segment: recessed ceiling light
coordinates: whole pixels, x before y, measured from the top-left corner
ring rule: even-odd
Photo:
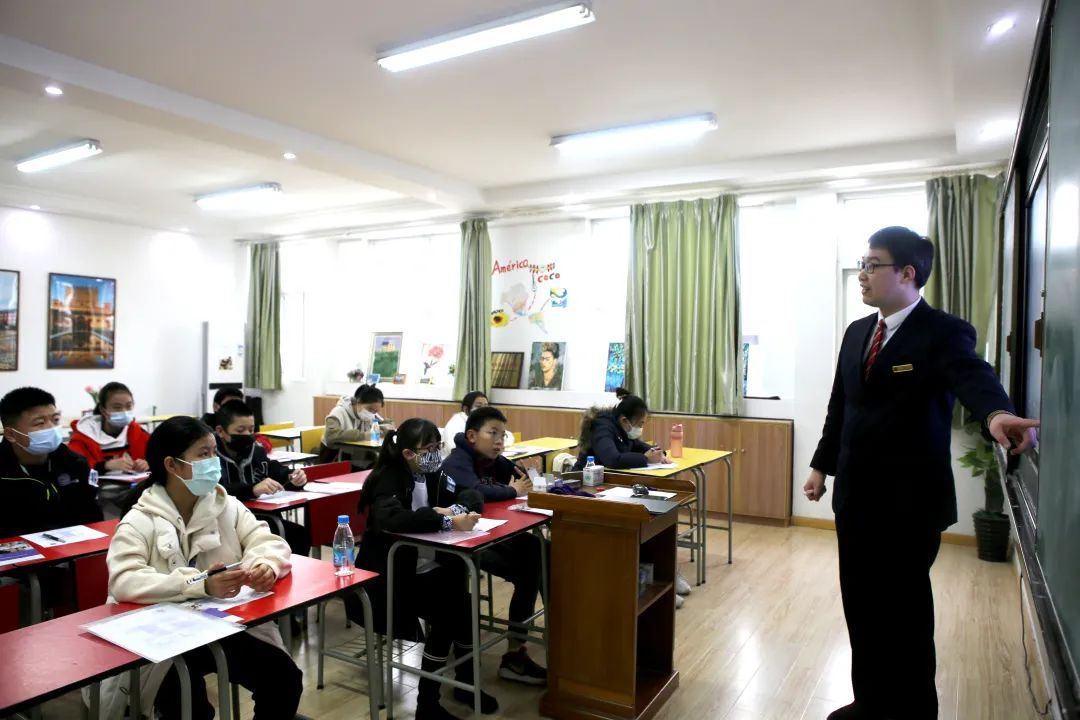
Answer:
[[[190,229],[187,227],[179,227],[177,231],[181,233],[189,233]]]
[[[439,62],[453,58],[583,25],[595,21],[595,16],[587,3],[579,2],[562,2],[467,28],[422,42],[401,47],[379,54],[376,62],[386,70],[397,72]]]
[[[987,28],[988,35],[992,40],[1000,37],[1014,28],[1016,24],[1015,20],[1012,16],[999,19]]]
[[[103,152],[99,142],[91,139],[84,139],[73,143],[48,150],[16,162],[16,166],[19,171],[27,173],[33,173],[72,163]]]
[[[631,150],[650,149],[659,145],[668,145],[692,141],[704,134],[717,128],[716,116],[712,113],[675,118],[654,122],[551,137],[550,144],[564,154],[576,154],[595,155]]]
[[[272,182],[209,193],[195,197],[195,202],[200,208],[208,210],[243,209],[255,209],[265,207],[281,195],[281,188],[280,184]]]
[[[1016,127],[1016,120],[1010,118],[1006,119],[999,119],[985,123],[981,129],[978,137],[981,142],[992,142],[1010,138],[1014,135]]]
[[[41,209],[42,208],[38,205],[34,204],[29,206],[29,209],[33,211],[37,211]]]
[[[285,152],[282,157],[287,160],[295,160],[297,156],[296,155],[295,153],[291,152]]]
[[[53,96],[59,96],[63,95],[63,89],[57,85],[51,84],[46,86],[44,90],[48,95]]]

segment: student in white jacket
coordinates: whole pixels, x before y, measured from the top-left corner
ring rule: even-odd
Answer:
[[[372,424],[378,423],[383,434],[395,428],[394,424],[382,416],[384,397],[382,391],[374,385],[361,384],[352,396],[343,396],[324,420],[325,426],[319,462],[330,462],[338,460],[351,460],[355,468],[365,469],[373,464],[377,450],[345,445],[346,442],[371,440]]]
[[[443,441],[442,448],[444,456],[448,456],[454,449],[456,436],[465,432],[465,428],[468,417],[471,412],[482,407],[486,407],[490,404],[486,394],[480,391],[471,391],[464,396],[461,405],[461,410],[450,418],[441,432]],[[504,445],[508,447],[514,444],[514,437],[512,432],[505,430]]]
[[[151,476],[136,489],[133,507],[122,517],[107,553],[110,601],[142,603],[175,602],[204,597],[232,598],[246,585],[257,591],[267,591],[291,569],[289,546],[217,483],[221,473],[213,432],[197,419],[176,416],[162,423],[152,434],[146,451]],[[256,720],[294,720],[302,691],[302,673],[284,648],[274,624],[264,624],[220,641],[229,665],[230,679],[253,692]],[[180,682],[171,661],[142,668],[143,704],[151,700],[163,720],[180,718]],[[208,700],[203,676],[216,668],[208,648],[200,648],[183,655],[191,674],[193,720],[214,718],[214,710]],[[125,700],[119,682],[102,684],[103,717],[121,718]],[[220,573],[192,585],[186,581],[201,572],[239,561],[243,567]]]

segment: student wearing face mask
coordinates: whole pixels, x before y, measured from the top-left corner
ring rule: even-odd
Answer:
[[[625,469],[642,468],[649,464],[663,462],[664,454],[660,448],[651,446],[639,440],[650,411],[642,399],[633,395],[627,395],[614,408],[604,410],[594,407],[587,410],[583,418],[579,440],[579,456],[573,470],[583,470],[589,456],[593,456],[596,463],[610,469]]]
[[[303,469],[290,470],[287,466],[269,459],[265,449],[255,441],[255,422],[253,409],[239,400],[231,400],[224,403],[215,415],[218,423],[215,432],[217,454],[221,467],[221,483],[228,493],[242,501],[254,499],[286,489],[293,490],[302,488],[308,480]],[[306,528],[290,521],[282,520],[286,538],[293,552],[303,555],[310,554],[310,534]]]
[[[379,573],[379,577],[365,586],[372,604],[376,632],[385,633],[388,557],[395,538],[388,533],[418,533],[473,529],[479,516],[454,503],[441,470],[442,461],[440,428],[428,420],[415,418],[404,421],[399,430],[387,432],[375,468],[364,484],[358,511],[368,515],[367,527],[357,550],[356,566]],[[452,647],[458,656],[471,651],[471,608],[463,564],[458,558],[435,555],[433,560],[420,558],[415,547],[405,546],[394,555],[394,638],[425,641],[421,669],[434,673],[445,666]],[[444,709],[440,702],[440,683],[423,677],[418,684],[415,720],[454,720],[457,716]],[[470,660],[455,667],[455,679],[472,684],[474,667]],[[347,596],[346,609],[354,622],[362,622],[359,600]],[[482,713],[490,714],[499,710],[496,698],[482,692]],[[453,698],[471,708],[474,694],[455,688]],[[428,623],[426,637],[419,632],[418,617]]]
[[[146,453],[151,475],[133,491],[128,509],[117,528],[108,550],[109,602],[158,603],[209,597],[225,599],[234,598],[245,584],[257,591],[267,591],[291,570],[289,546],[219,485],[221,466],[216,455],[215,435],[208,426],[191,417],[174,417],[162,423],[151,436]],[[302,673],[287,653],[274,623],[266,623],[219,641],[228,662],[230,679],[253,692],[254,716],[262,720],[294,720],[302,692]],[[162,719],[173,720],[181,717],[181,690],[179,678],[170,660],[139,669],[144,707],[150,702]],[[191,675],[192,717],[198,720],[214,718],[203,677],[216,668],[210,651],[205,646],[183,655]],[[127,674],[102,682],[102,717],[118,720],[125,715]],[[200,573],[240,561],[241,566],[193,583],[187,582]]]
[[[216,415],[222,404],[231,400],[235,400],[246,401],[242,389],[235,387],[226,387],[224,388],[219,388],[215,393],[212,400],[212,412],[204,413],[201,419],[208,427],[215,428],[218,424]],[[269,438],[256,432],[254,441],[263,446],[267,453],[273,453],[273,446]]]
[[[145,457],[149,435],[135,420],[133,395],[126,385],[118,382],[110,382],[101,387],[98,396],[98,403],[92,414],[82,417],[74,425],[74,430],[69,442],[70,448],[87,459],[90,466],[102,474],[109,472],[145,472],[148,468]]]
[[[465,432],[465,428],[468,417],[474,411],[490,405],[488,398],[482,391],[473,391],[466,394],[461,403],[461,409],[449,419],[442,431],[444,455],[448,455],[454,450],[457,435]],[[504,434],[504,446],[514,445],[514,435],[507,429]]]
[[[353,466],[364,470],[371,465],[375,453],[367,449],[342,444],[348,442],[370,440],[373,423],[378,423],[383,435],[394,428],[394,424],[382,416],[384,397],[382,391],[374,385],[363,384],[358,387],[352,396],[343,396],[324,421],[325,427],[319,462],[329,462],[341,459],[351,459]]]
[[[3,439],[0,446],[0,538],[103,520],[102,513],[97,503],[97,488],[89,484],[90,469],[85,459],[62,444],[59,413],[53,396],[44,390],[32,387],[23,387],[8,392],[0,401],[0,422],[3,426]]]

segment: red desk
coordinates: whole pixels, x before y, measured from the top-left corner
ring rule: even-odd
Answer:
[[[19,537],[5,539],[0,542],[10,542],[19,541],[26,542],[36,549],[43,557],[39,559],[30,559],[0,567],[0,574],[16,570],[25,570],[30,592],[30,623],[40,622],[42,615],[42,598],[39,578],[34,571],[43,567],[69,561],[76,562],[93,555],[105,555],[120,520],[109,520],[87,524],[86,527],[105,533],[105,537],[47,548]],[[100,568],[96,568],[89,574],[95,577],[100,576]]]
[[[469,686],[452,679],[448,676],[432,674],[393,659],[392,652],[386,663],[386,687],[391,688],[393,670],[397,669],[474,692],[474,708],[476,715],[480,715],[480,658],[483,651],[501,641],[508,633],[497,634],[484,644],[480,643],[480,593],[479,574],[475,559],[479,552],[500,542],[525,532],[539,533],[541,528],[551,522],[551,518],[537,513],[510,510],[510,506],[525,502],[524,497],[502,501],[485,503],[483,517],[508,521],[480,536],[452,544],[445,544],[422,538],[392,534],[396,539],[388,554],[387,597],[387,643],[392,645],[393,623],[394,554],[403,545],[434,548],[438,551],[455,555],[461,558],[468,569],[472,601],[472,652],[464,658],[455,658],[455,664],[465,661],[473,662],[474,685]],[[541,536],[541,593],[544,609],[536,613],[528,622],[535,620],[547,608],[547,554],[545,541]],[[393,718],[393,694],[391,690],[384,695],[388,719]],[[543,638],[546,646],[546,624]]]
[[[277,514],[285,510],[305,507],[308,513],[307,522],[313,548],[331,544],[336,526],[337,515],[346,514],[352,518],[352,527],[355,537],[359,538],[363,531],[362,522],[357,513],[357,507],[361,490],[370,470],[366,470],[309,481],[308,485],[326,482],[355,484],[357,489],[353,492],[328,495],[318,498],[300,498],[289,503],[275,504],[261,502],[256,499],[243,502],[246,507],[253,511],[275,515],[276,531],[279,535],[284,536],[284,528],[276,518]]]

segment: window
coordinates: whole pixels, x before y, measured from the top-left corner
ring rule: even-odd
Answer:
[[[795,302],[796,274],[799,270],[794,245],[798,237],[794,223],[795,212],[794,203],[740,207],[737,225],[740,281],[740,302],[744,360],[744,396],[789,398],[793,396],[796,328],[794,314],[783,309],[793,307]]]
[[[304,381],[306,375],[305,366],[307,289],[305,284],[309,279],[314,268],[311,260],[314,254],[311,242],[283,243],[279,249],[279,281],[281,285],[279,316],[280,347],[283,383]]]
[[[868,237],[883,227],[899,225],[907,227],[922,235],[926,235],[929,221],[925,189],[919,189],[863,195],[842,196],[840,200],[840,235],[838,239],[839,285],[841,314],[838,341],[842,339],[844,330],[852,322],[872,313],[874,309],[862,304],[856,262],[866,254]]]

